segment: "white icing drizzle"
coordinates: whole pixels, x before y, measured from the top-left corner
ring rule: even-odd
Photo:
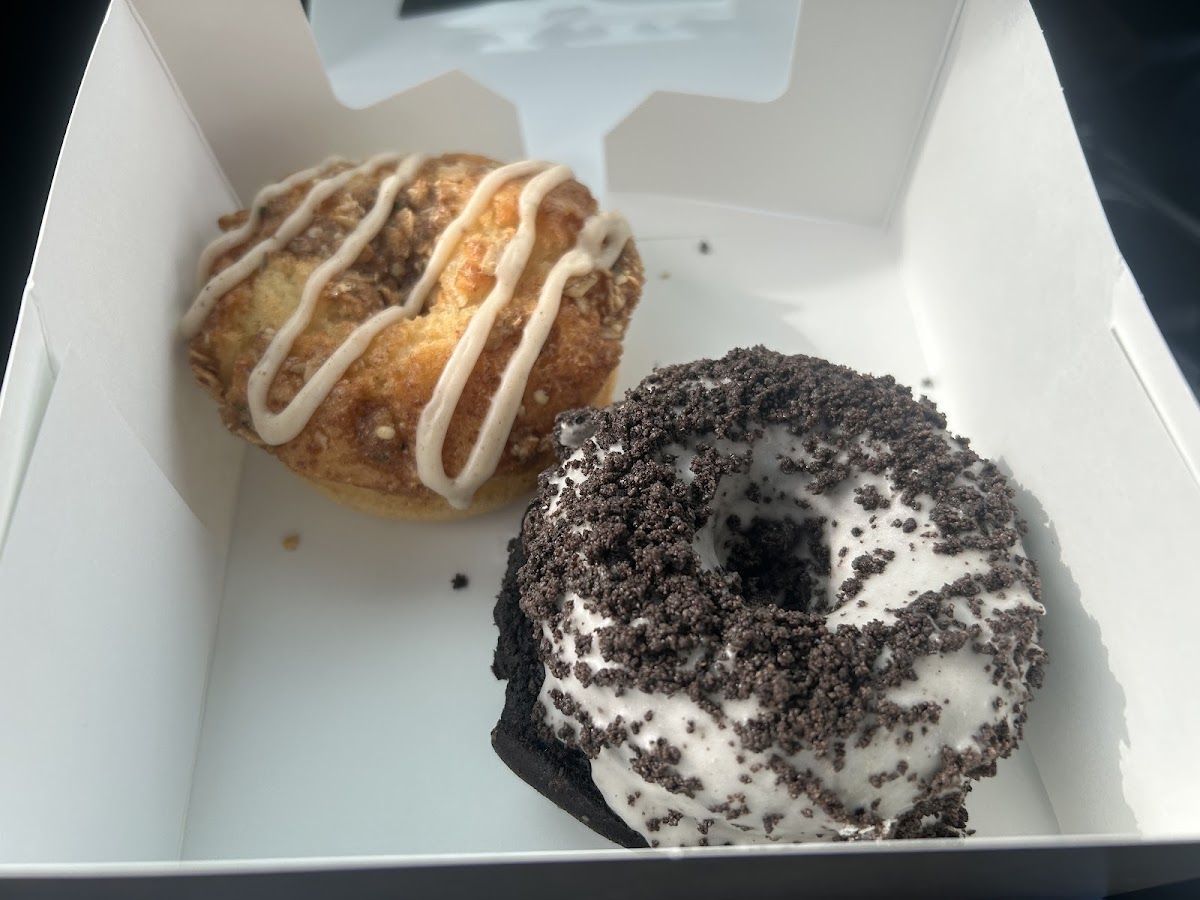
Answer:
[[[358,175],[372,172],[399,159],[395,154],[380,154],[361,165],[315,183],[300,205],[287,217],[272,236],[263,240],[231,265],[213,277],[203,286],[181,322],[180,330],[185,338],[190,338],[199,333],[204,321],[217,303],[218,299],[256,270],[268,253],[276,251],[286,246],[310,224],[319,205]],[[208,247],[202,256],[210,252]]]
[[[475,223],[487,205],[503,185],[512,180],[541,172],[547,168],[549,164],[538,161],[523,161],[498,168],[483,178],[461,213],[447,227],[440,236],[424,272],[401,308],[413,314],[419,311],[426,295],[440,276],[451,255],[466,229]],[[525,222],[525,211],[522,207],[519,228]],[[567,169],[567,180],[573,175]],[[536,216],[536,206],[532,212]]]
[[[614,214],[598,214],[584,223],[574,248],[559,259],[548,273],[519,344],[506,367],[464,467],[453,479],[445,472],[442,457],[446,434],[467,379],[478,361],[498,310],[508,303],[533,248],[535,213],[546,193],[572,176],[569,170],[559,165],[530,180],[520,198],[520,225],[498,264],[496,285],[473,317],[451,356],[418,423],[416,442],[417,469],[422,482],[446,498],[454,508],[466,508],[477,490],[495,470],[515,418],[531,370],[547,338],[559,310],[563,288],[568,278],[612,265],[629,235],[623,219]]]
[[[314,178],[332,166],[345,161],[335,156],[311,168],[300,171],[280,182],[265,187],[257,193],[250,204],[248,218],[240,227],[225,233],[209,244],[202,253],[197,264],[196,289],[201,292],[210,277],[213,265],[220,256],[246,241],[258,228],[261,223],[263,207],[270,201],[286,194],[297,186]]]
[[[496,470],[532,369],[556,318],[567,279],[598,269],[611,269],[630,236],[628,224],[618,213],[600,213],[585,221],[574,248],[561,257],[548,273],[518,346],[508,363],[462,472],[450,479],[442,461],[446,435],[468,379],[480,357],[498,312],[511,301],[535,245],[537,212],[548,193],[574,176],[569,168],[528,160],[496,168],[481,180],[462,211],[440,235],[424,272],[402,304],[383,310],[360,324],[314,373],[281,412],[270,411],[266,395],[299,336],[309,325],[321,294],[331,279],[349,267],[384,227],[399,191],[414,177],[427,158],[420,155],[379,154],[360,165],[318,181],[274,233],[215,276],[208,277],[213,264],[223,254],[248,239],[261,224],[261,207],[341,161],[335,157],[258,192],[245,224],[213,241],[201,254],[196,281],[204,282],[179,327],[184,337],[195,337],[220,297],[255,271],[268,254],[286,246],[310,224],[320,204],[356,177],[396,163],[396,170],[381,183],[373,206],[332,256],[309,273],[296,309],[274,336],[249,378],[247,396],[252,423],[265,444],[280,445],[298,436],[338,381],[385,327],[418,314],[466,230],[477,221],[497,192],[509,181],[532,175],[520,194],[518,228],[501,255],[492,291],[476,311],[446,365],[418,424],[415,447],[418,476],[426,486],[443,496],[454,508],[467,508],[477,490]]]
[[[312,415],[350,365],[366,348],[370,341],[388,322],[379,313],[359,326],[352,334],[320,367],[282,411],[271,413],[267,403],[268,391],[298,336],[308,326],[321,293],[332,278],[351,265],[367,244],[378,234],[390,213],[397,194],[403,185],[410,181],[424,161],[423,157],[415,155],[407,158],[381,184],[372,208],[331,257],[319,265],[308,277],[296,311],[277,332],[256,367],[249,376],[247,397],[251,415],[260,438],[269,444],[278,445],[294,439],[303,429]]]

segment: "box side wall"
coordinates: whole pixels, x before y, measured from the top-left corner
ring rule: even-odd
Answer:
[[[73,351],[92,372],[159,468],[220,543],[228,538],[242,449],[220,424],[188,368],[185,344],[175,336],[178,320],[195,290],[195,261],[205,243],[217,235],[216,219],[235,206],[227,184],[127,3],[114,3],[84,78],[64,141],[31,271],[30,297],[36,303],[53,367]]]
[[[25,302],[23,328],[2,415],[20,417],[20,431],[2,435],[10,471],[24,469],[0,563],[0,759],[0,856],[9,862],[173,859],[179,852],[242,455],[241,446],[226,434],[188,371],[185,347],[174,337],[177,319],[193,288],[195,255],[232,201],[224,180],[127,3],[115,2],[106,18],[81,86],[57,166]]]
[[[1136,372],[1194,480],[1200,483],[1200,403],[1171,352],[1131,273],[1126,270],[1116,288],[1112,312],[1112,330]]]
[[[2,549],[35,439],[53,382],[53,374],[37,308],[27,291],[22,302],[0,394],[0,476],[0,551]]]
[[[289,0],[258,0],[250,5],[236,0],[210,0],[197,4],[181,4],[171,0],[129,0],[147,26],[176,85],[236,192],[246,202],[260,186],[312,165],[334,153],[361,158],[386,150],[433,153],[465,150],[507,160],[522,156],[522,143],[513,106],[459,73],[444,75],[361,111],[346,109],[334,97],[301,6]],[[214,52],[219,54],[220,65],[214,65]]]
[[[683,94],[656,93],[613,130],[607,141],[609,184],[615,191],[657,193],[761,210],[871,225],[883,225],[903,180],[914,139],[919,130],[959,5],[958,0],[919,0],[901,3],[878,0],[803,0],[789,85],[781,98],[762,104]]]
[[[1041,566],[1046,607],[1045,641],[1052,658],[1045,688],[1033,706],[1027,734],[1060,822],[1066,832],[1194,833],[1200,787],[1176,776],[1189,768],[1196,724],[1178,711],[1187,677],[1185,644],[1200,626],[1200,612],[1180,584],[1177,560],[1189,559],[1200,544],[1200,491],[1111,329],[1113,300],[1126,274],[1099,205],[1036,20],[1027,5],[973,0],[965,5],[957,45],[897,223],[907,277],[943,407],[955,428],[971,436],[977,449],[1012,472],[1030,528],[1025,547]]]
[[[801,1],[660,3],[550,2],[453,6],[434,14],[399,18],[390,0],[351,4],[317,1],[310,5],[313,33],[338,98],[354,108],[363,107],[450,70],[460,70],[518,105],[527,154],[571,166],[577,177],[598,195],[604,194],[604,135],[656,90],[760,101],[777,99],[787,86]]]
[[[844,896],[850,884],[853,897],[892,900],[946,896],[964,900],[1004,897],[1100,897],[1166,885],[1178,886],[1175,896],[1187,887],[1179,883],[1200,877],[1200,845],[1194,842],[1142,843],[1079,837],[1023,840],[947,840],[675,850],[551,852],[547,853],[368,856],[352,858],[265,859],[63,867],[15,866],[0,868],[3,885],[19,892],[86,897],[154,898],[195,896],[198,887],[210,894],[240,894],[250,885],[293,898],[340,896],[478,896],[537,898],[612,896],[611,885],[620,882],[622,898],[651,900],[684,892],[695,899],[739,896],[751,882],[758,897],[793,898],[800,882],[809,896]]]
[[[0,862],[65,862],[177,859],[187,807],[211,648],[219,606],[225,552],[156,467],[79,356],[69,355],[63,362],[51,392],[0,561],[0,761]]]

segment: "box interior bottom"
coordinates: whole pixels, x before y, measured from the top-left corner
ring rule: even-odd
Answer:
[[[513,776],[492,752],[488,738],[502,704],[503,687],[489,672],[495,637],[491,606],[521,514],[520,506],[453,526],[381,522],[330,505],[261,452],[247,451],[182,848],[183,859],[423,854],[601,849],[609,845]],[[893,244],[883,232],[633,196],[618,201],[633,221],[648,273],[644,296],[627,339],[620,388],[634,384],[654,366],[721,354],[732,347],[763,343],[781,351],[814,354],[867,371],[892,374],[933,396],[952,388],[928,370]],[[1057,835],[1059,827],[1032,756],[1024,748],[971,796],[971,821],[979,836]],[[466,589],[452,590],[451,579],[460,572],[470,579]],[[301,537],[294,552],[281,544],[290,533]]]

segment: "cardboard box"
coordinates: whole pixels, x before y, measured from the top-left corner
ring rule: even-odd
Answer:
[[[853,886],[864,895],[1094,894],[1200,876],[1200,785],[1189,769],[1199,739],[1188,661],[1200,614],[1185,566],[1200,544],[1200,414],[1110,237],[1033,13],[1019,0],[811,0],[775,5],[678,3],[672,40],[707,39],[698,10],[748,34],[782,18],[795,24],[790,65],[768,61],[737,97],[661,92],[669,76],[608,60],[610,47],[554,44],[474,73],[512,94],[507,100],[462,72],[445,73],[357,111],[337,101],[296,2],[115,0],[101,31],[64,141],[0,403],[0,870],[13,889],[58,877],[81,891],[163,895],[203,877],[213,889],[266,883],[295,893],[340,888],[449,891],[486,885],[489,894],[652,894],[669,885],[699,896]],[[1044,580],[1051,665],[1020,752],[973,793],[971,840],[631,853],[613,849],[511,775],[487,743],[503,694],[488,670],[494,637],[490,610],[519,508],[456,525],[416,527],[372,520],[333,506],[227,434],[189,374],[173,329],[186,304],[195,260],[219,216],[267,182],[335,152],[359,156],[384,148],[556,157],[572,164],[632,219],[650,278],[627,342],[621,381],[633,384],[657,364],[713,355],[750,342],[813,354],[927,387],[957,429],[1014,474]],[[566,136],[550,126],[578,88],[538,94],[511,71],[587,54],[620,97]],[[329,69],[359,66],[363,86],[391,37],[370,48],[341,46]],[[458,571],[471,576],[467,591],[449,589]],[[291,532],[303,540],[294,554],[280,546]]]

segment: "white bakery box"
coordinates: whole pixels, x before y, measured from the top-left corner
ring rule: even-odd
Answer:
[[[267,890],[306,895],[652,896],[676,889],[692,897],[853,891],[860,896],[1093,896],[1200,876],[1200,709],[1193,681],[1200,611],[1192,568],[1200,548],[1200,414],[1108,232],[1035,17],[1021,0],[666,0],[643,4],[528,0],[399,23],[393,2],[362,2],[357,26],[335,18],[336,4],[314,3],[325,59],[296,0],[114,0],[92,55],[61,152],[0,405],[0,891],[151,897]],[[971,796],[972,837],[967,840],[632,852],[611,847],[510,774],[488,744],[504,689],[491,675],[492,605],[520,507],[461,524],[416,526],[376,520],[329,505],[269,458],[230,437],[190,375],[174,327],[188,300],[197,252],[215,234],[215,220],[267,182],[335,153],[362,156],[382,149],[479,151],[505,160],[534,155],[568,162],[632,220],[649,276],[621,369],[626,387],[654,367],[760,342],[895,376],[936,398],[954,427],[1014,474],[1046,592],[1045,643],[1053,659],[1019,752]]]

